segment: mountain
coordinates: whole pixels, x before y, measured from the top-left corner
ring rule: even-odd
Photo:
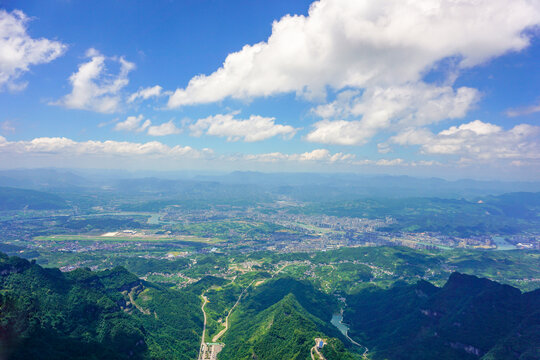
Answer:
[[[39,191],[6,187],[0,187],[0,210],[4,211],[7,210],[21,210],[25,209],[34,210],[54,210],[67,208],[69,206],[64,199],[57,195]]]
[[[235,184],[256,184],[296,198],[308,201],[317,198],[323,201],[370,197],[419,197],[419,196],[456,198],[486,195],[490,194],[495,195],[504,193],[520,191],[525,192],[540,192],[540,182],[483,181],[479,180],[465,179],[452,181],[439,178],[425,178],[405,176],[375,175],[348,173],[267,173],[248,171],[237,171],[229,174],[216,176],[199,176],[194,178],[201,180]]]
[[[44,168],[42,169],[22,169],[0,170],[0,186],[4,186],[65,193],[75,192],[79,193],[94,189],[107,189],[127,193],[152,193],[177,196],[176,201],[193,193],[213,200],[215,192],[221,198],[233,199],[239,196],[243,199],[247,196],[260,198],[267,200],[277,195],[284,196],[303,201],[339,201],[369,197],[400,198],[420,197],[469,198],[513,192],[540,192],[540,182],[488,181],[465,179],[453,181],[439,178],[423,178],[406,176],[374,175],[350,173],[270,173],[237,171],[227,174],[214,175],[185,172],[133,172],[113,170],[65,169]]]
[[[243,359],[310,359],[310,350],[315,344],[314,339],[323,337],[330,345],[323,349],[323,353],[327,359],[354,359],[353,355],[346,349],[340,339],[341,335],[329,322],[333,311],[337,310],[337,304],[333,298],[315,289],[309,282],[298,281],[288,277],[269,281],[249,293],[231,317],[231,327],[223,339],[226,345],[218,358],[222,360]]]
[[[180,291],[143,281],[122,267],[96,272],[81,268],[67,273],[41,267],[33,262],[0,253],[0,359],[173,359],[188,360],[197,358],[203,325],[200,293],[210,287],[225,286],[226,279],[206,277]],[[344,322],[350,325],[349,336],[369,349],[369,359],[406,360],[438,359],[491,360],[531,360],[540,358],[540,290],[524,293],[513,287],[470,275],[453,273],[442,288],[422,280],[412,284],[399,281],[387,289],[367,284],[352,294],[347,295]],[[321,352],[327,360],[350,360],[362,358],[363,348],[353,346],[329,321],[340,306],[335,297],[320,291],[311,282],[285,276],[251,283],[229,318],[229,327],[221,340],[225,345],[218,360],[279,359],[309,360],[317,337],[327,342]]]
[[[397,283],[389,289],[369,287],[347,298],[348,307],[345,313],[345,322],[351,325],[350,336],[367,346],[373,359],[482,359],[486,360],[507,359],[525,360],[540,358],[540,326],[538,320],[540,316],[540,290],[522,294],[518,289],[474,276],[457,273],[453,273],[442,288],[438,288],[424,281],[413,284]]]
[[[0,170],[0,186],[18,187],[37,189],[76,188],[89,185],[88,179],[75,174],[71,170],[49,169],[13,169],[11,170]]]
[[[188,360],[197,357],[200,334],[202,330],[202,317],[199,298],[195,295],[167,289],[141,280],[121,267],[99,272],[93,272],[87,269],[79,269],[65,274],[56,269],[47,269],[21,258],[7,256],[0,253],[0,359],[164,359],[171,358]]]

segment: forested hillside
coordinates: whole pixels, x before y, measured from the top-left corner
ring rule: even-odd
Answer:
[[[386,290],[373,286],[347,297],[348,308],[345,313],[345,320],[351,327],[350,335],[370,348],[370,354],[373,359],[488,359],[523,360],[540,358],[540,325],[538,321],[540,314],[540,290],[522,294],[518,289],[474,276],[457,273],[453,273],[443,288],[438,288],[425,281],[410,285],[401,282]]]
[[[353,354],[346,350],[341,340],[337,338],[342,336],[329,322],[333,312],[337,310],[337,302],[330,296],[318,291],[308,282],[295,280],[291,278],[283,278],[269,281],[254,290],[232,316],[232,325],[224,340],[226,345],[219,357],[224,360],[257,359],[310,359],[310,350],[315,344],[315,338],[323,338],[332,343],[327,349],[327,359],[354,359]]]
[[[199,309],[200,300],[195,295],[167,289],[144,281],[120,267],[100,272],[94,272],[81,268],[65,274],[56,269],[47,269],[21,258],[9,257],[0,253],[0,359],[142,359],[159,358],[192,359],[197,357],[199,336],[202,329],[202,315]]]
[[[30,210],[55,210],[69,207],[66,201],[59,196],[54,194],[39,191],[23,189],[19,189],[8,187],[0,187],[0,211],[29,209]]]

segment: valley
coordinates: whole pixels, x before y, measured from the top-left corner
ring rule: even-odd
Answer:
[[[185,198],[186,194],[171,190],[166,200],[148,201],[153,197],[162,197],[164,189],[145,182],[145,191],[113,192],[90,188],[75,197],[64,191],[42,197],[45,205],[33,205],[32,201],[40,201],[39,192],[17,198],[22,203],[0,213],[2,263],[1,303],[5,313],[4,330],[18,335],[0,338],[12,358],[31,356],[21,346],[53,331],[60,341],[50,340],[51,347],[35,343],[32,348],[43,348],[43,355],[58,351],[76,359],[79,355],[67,348],[58,348],[64,341],[83,341],[87,349],[97,343],[118,344],[117,331],[129,331],[134,341],[103,347],[116,350],[128,358],[206,360],[291,359],[359,360],[400,359],[403,352],[414,354],[415,358],[463,358],[496,359],[512,344],[519,344],[522,355],[533,350],[511,334],[518,328],[534,341],[534,315],[524,316],[535,300],[540,281],[537,212],[540,208],[536,195],[509,194],[483,197],[480,210],[475,208],[479,201],[429,198],[389,199],[365,199],[332,203],[288,197],[266,190],[237,195],[235,202],[221,200],[232,189],[226,186],[196,200]],[[487,338],[454,337],[449,312],[457,314],[462,310],[457,303],[449,309],[437,307],[452,298],[451,293],[476,281],[456,274],[466,274],[494,282],[486,290],[503,286],[515,305],[504,314],[504,326]],[[98,323],[77,323],[77,312],[101,313]],[[37,323],[21,321],[16,315],[27,311],[33,305]],[[506,227],[503,212],[520,208],[511,228]],[[481,314],[483,300],[470,299]],[[498,321],[497,313],[484,312],[482,316]],[[409,338],[419,339],[412,348],[404,347]],[[479,323],[475,333],[490,332]],[[449,335],[446,339],[433,338],[433,333]],[[388,327],[377,326],[379,319],[389,323]],[[61,198],[62,208],[42,208],[55,206]],[[94,353],[104,356],[100,347],[95,347]],[[459,228],[448,225],[450,221],[461,224]],[[429,352],[432,343],[440,352]]]

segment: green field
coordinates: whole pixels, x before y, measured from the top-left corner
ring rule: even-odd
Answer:
[[[224,241],[223,239],[213,238],[208,238],[186,235],[175,236],[169,237],[156,235],[134,236],[118,235],[120,236],[108,236],[86,235],[66,235],[58,234],[60,235],[38,236],[33,239],[39,241],[79,241],[102,242],[162,242],[166,243],[175,242],[188,242],[210,244],[216,244]]]

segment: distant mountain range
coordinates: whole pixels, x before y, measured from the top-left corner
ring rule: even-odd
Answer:
[[[66,208],[69,206],[64,199],[57,195],[40,191],[7,187],[0,187],[0,211],[11,210],[21,210],[25,209],[34,210],[54,210]]]
[[[351,196],[358,197],[373,196],[396,197],[427,196],[454,197],[464,197],[494,195],[510,192],[540,192],[540,182],[519,182],[464,180],[450,181],[438,178],[415,178],[407,176],[366,175],[347,173],[326,174],[316,173],[281,173],[235,172],[219,175],[194,175],[186,172],[177,174],[163,173],[137,173],[102,171],[58,169],[19,169],[19,170],[0,170],[0,186],[17,187],[44,190],[48,189],[59,191],[90,188],[113,189],[136,192],[145,191],[172,193],[178,193],[193,188],[211,189],[226,192],[241,185],[247,185],[254,191],[292,197],[301,200],[308,200],[318,196],[328,200],[350,199]]]

